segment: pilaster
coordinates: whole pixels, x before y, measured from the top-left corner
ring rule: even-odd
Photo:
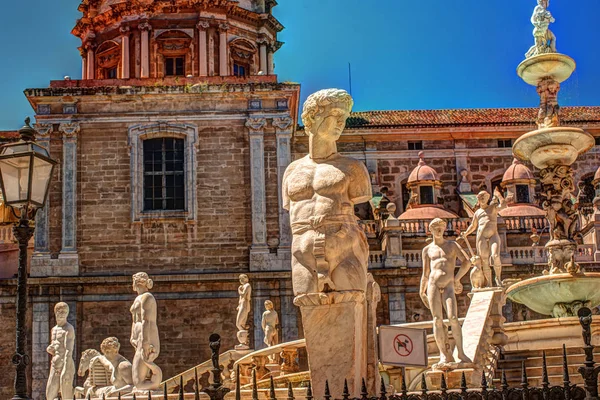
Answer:
[[[62,212],[63,216],[62,231],[62,247],[59,255],[59,259],[67,259],[71,261],[71,267],[75,269],[78,273],[77,235],[77,138],[80,131],[80,126],[78,122],[72,122],[68,123],[61,123],[58,130],[62,133],[63,145],[63,166],[62,170],[63,174],[63,203]]]
[[[49,312],[49,303],[33,303],[32,334],[32,399],[44,399],[46,384],[48,378],[49,366],[49,356],[46,349],[50,341]]]
[[[128,79],[130,76],[130,61],[129,38],[129,34],[130,30],[129,26],[123,26],[120,28],[120,32],[122,35],[122,42],[121,51],[122,49],[121,60],[122,65],[121,72],[121,79]]]
[[[44,207],[38,210],[36,217],[36,229],[34,235],[34,257],[49,257],[49,219],[48,215],[49,205],[49,198]],[[34,125],[37,135],[36,141],[40,145],[44,147],[50,152],[50,136],[53,131],[53,124],[49,123],[39,123]]]
[[[140,78],[148,78],[149,76],[150,67],[149,46],[150,46],[149,39],[149,32],[153,27],[147,22],[143,22],[138,25],[138,28],[141,32],[141,61]]]
[[[264,128],[266,125],[266,118],[262,117],[251,117],[246,120],[246,126],[249,130],[250,144],[251,190],[252,214],[252,247],[251,251],[268,252],[267,241],[266,212],[266,202],[264,160]]]
[[[268,74],[268,66],[267,47],[268,43],[266,39],[264,38],[260,38],[257,43],[259,44],[259,60],[260,64],[259,69],[261,71],[266,75]]]
[[[278,117],[273,119],[273,125],[276,132],[277,154],[277,166],[278,188],[282,188],[282,181],[286,169],[291,162],[291,141],[293,129],[293,121],[291,117],[287,116],[283,117]],[[291,233],[289,212],[283,208],[282,193],[278,190],[279,223],[280,249],[289,249],[291,246]]]
[[[227,32],[229,28],[229,24],[224,23],[219,26],[219,66],[220,76],[228,76],[229,74],[228,59]]]
[[[207,30],[210,26],[209,22],[205,21],[201,21],[197,24],[199,43],[199,75],[202,77],[208,75],[208,63],[207,34]]]

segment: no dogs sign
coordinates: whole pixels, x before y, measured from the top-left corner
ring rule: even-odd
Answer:
[[[427,335],[425,329],[406,328],[395,326],[379,326],[379,347],[381,363],[385,365],[404,366],[428,366],[427,343]]]

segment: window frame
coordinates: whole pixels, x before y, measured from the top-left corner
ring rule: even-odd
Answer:
[[[434,205],[436,204],[435,193],[435,189],[434,185],[420,185],[419,188],[419,204],[422,205]],[[427,195],[431,195],[431,202],[426,203],[424,199],[425,197],[425,191],[428,191]]]
[[[417,140],[419,141],[407,141],[408,150],[422,150],[424,149],[424,145],[422,140]],[[412,145],[412,149],[411,147]]]
[[[157,123],[134,125],[129,128],[128,139],[130,151],[131,187],[131,216],[132,222],[139,222],[149,219],[182,219],[192,223],[196,221],[198,213],[197,196],[197,159],[196,155],[198,143],[198,129],[196,125],[171,123],[162,121]],[[143,141],[149,139],[154,139],[163,137],[171,137],[184,140],[184,148],[183,152],[184,158],[184,210],[144,210],[144,152]]]
[[[168,211],[185,211],[185,139],[181,138],[163,136],[155,138],[147,138],[143,140],[142,144],[144,155],[144,180],[143,184],[144,190],[144,203],[143,212]],[[160,148],[158,152],[160,155],[160,170],[156,170],[157,163],[153,156],[157,153],[157,149],[146,149],[146,144],[152,141],[158,141]],[[169,200],[169,177],[172,177],[172,202],[176,203],[178,199],[182,207],[178,207],[168,208]],[[169,163],[168,156],[169,152],[174,152],[173,156],[180,154],[181,169],[175,168],[178,158],[173,158],[171,162],[173,164],[171,169],[167,168]],[[156,197],[155,189],[159,186],[155,186],[157,176],[160,181],[160,196]],[[147,162],[146,151],[153,153],[151,162]],[[177,187],[183,187],[183,195],[177,196]],[[163,205],[159,208],[153,208],[158,200]],[[146,203],[149,199],[153,206],[148,208]],[[152,184],[147,186],[147,179],[151,177]],[[172,146],[168,146],[167,140],[173,140]],[[177,149],[177,141],[181,142],[181,149]],[[149,198],[146,193],[149,190],[153,193]],[[181,180],[181,185],[176,184],[177,179]],[[151,170],[145,168],[149,165],[152,167]]]

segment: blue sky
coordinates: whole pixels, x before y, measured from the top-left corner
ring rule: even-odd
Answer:
[[[535,90],[516,77],[515,69],[532,43],[530,18],[536,0],[516,0],[500,1],[478,0],[280,0],[274,12],[286,28],[279,37],[286,43],[276,55],[276,69],[281,81],[301,82],[303,99],[312,92],[327,87],[348,88],[348,62],[352,64],[353,88],[356,111],[392,109],[420,109],[536,106],[538,99]],[[33,114],[22,92],[25,87],[47,87],[49,81],[68,75],[75,79],[80,77],[79,41],[69,33],[79,15],[77,9],[80,0],[28,0],[4,4],[0,19],[0,49],[4,57],[0,67],[0,130],[18,128],[26,115]],[[599,105],[600,77],[599,25],[600,4],[599,0],[551,0],[550,9],[557,21],[552,27],[557,37],[558,50],[574,58],[579,63],[573,77],[563,84],[560,97],[561,105]]]

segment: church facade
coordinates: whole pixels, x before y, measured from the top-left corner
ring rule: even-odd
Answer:
[[[251,346],[263,347],[260,320],[266,300],[271,300],[280,316],[280,336],[284,342],[302,337],[301,318],[292,302],[289,218],[281,203],[281,180],[288,163],[307,154],[308,138],[298,123],[300,85],[278,82],[272,57],[282,44],[276,37],[283,28],[273,15],[274,0],[212,0],[154,1],[84,0],[79,7],[82,15],[72,32],[81,39],[82,80],[51,81],[49,87],[24,91],[36,114],[38,140],[59,163],[46,207],[38,215],[30,267],[31,384],[34,398],[43,398],[49,359],[46,350],[53,321],[52,306],[59,301],[68,302],[76,335],[76,362],[84,349],[97,348],[108,335],[120,338],[122,355],[130,359],[134,349],[127,345],[131,327],[132,274],[144,270],[154,279],[162,346],[158,361],[167,379],[208,359],[207,337],[214,332],[221,334],[224,349],[234,348],[238,274],[248,274],[253,289]],[[427,321],[429,315],[417,293],[421,276],[420,251],[426,243],[429,219],[443,216],[448,222],[447,235],[453,237],[465,230],[476,206],[472,198],[478,191],[498,188],[513,195],[502,224],[504,277],[523,278],[540,272],[546,264],[543,212],[537,206],[534,167],[513,162],[511,147],[515,138],[535,128],[535,109],[485,109],[473,110],[353,112],[338,145],[339,151],[366,163],[375,197],[354,210],[370,242],[370,271],[381,287],[382,297],[378,307],[378,324]],[[597,224],[592,207],[599,151],[597,146],[576,162],[576,181],[581,183],[580,205],[587,209],[578,260],[588,271],[596,268],[600,253],[596,238]],[[600,107],[564,107],[563,121],[600,137]],[[6,328],[0,356],[0,397],[9,396],[12,376],[10,358],[14,333]],[[13,327],[15,279],[0,280],[0,321],[7,327]],[[508,304],[504,312],[509,320],[539,318],[520,306]],[[459,299],[462,317],[469,302],[465,293]],[[11,277],[9,261],[2,276]]]

